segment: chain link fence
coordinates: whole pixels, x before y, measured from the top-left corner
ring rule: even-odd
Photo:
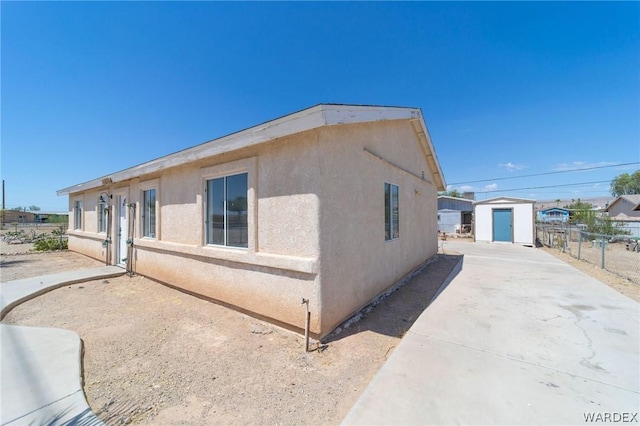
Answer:
[[[576,258],[593,264],[616,274],[636,284],[640,284],[640,237],[625,235],[608,235],[586,232],[582,226],[564,223],[557,224],[536,224],[536,242],[545,246],[556,248]]]
[[[66,249],[68,246],[67,224],[47,224],[30,223],[26,224],[13,224],[7,229],[0,229],[0,252],[3,254],[13,254],[27,252],[34,249],[38,251]],[[24,249],[16,248],[24,245]]]

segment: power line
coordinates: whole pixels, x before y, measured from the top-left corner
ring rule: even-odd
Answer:
[[[531,177],[541,176],[574,172],[616,167],[634,165],[640,164],[640,162],[632,162],[630,163],[622,163],[613,165],[599,166],[590,167],[578,169],[559,171],[541,173],[525,175],[487,179],[478,180],[452,183],[449,185],[456,185],[485,182],[503,180]]]
[[[611,181],[592,181],[594,182],[589,182],[566,184],[561,184],[542,186],[521,188],[503,189],[499,190],[479,191],[474,192],[482,194],[499,192],[518,191],[536,189],[552,188],[572,186],[584,186],[594,184],[604,183],[608,183]]]

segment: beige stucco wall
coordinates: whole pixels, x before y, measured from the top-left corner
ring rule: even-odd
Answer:
[[[106,261],[107,252],[102,243],[106,237],[106,233],[98,233],[97,212],[97,204],[100,191],[91,191],[80,194],[75,194],[69,197],[69,217],[68,230],[69,238],[68,242],[70,250],[82,253],[97,260]],[[82,201],[83,208],[82,215],[82,225],[81,229],[74,229],[75,223],[75,214],[74,207],[77,200]]]
[[[301,304],[302,297],[310,300],[312,335],[322,336],[437,251],[437,212],[436,189],[429,181],[430,174],[422,150],[409,121],[390,121],[365,124],[331,126],[308,131],[267,143],[161,171],[147,176],[70,196],[70,212],[76,197],[81,196],[85,204],[85,231],[70,231],[70,249],[98,258],[105,255],[101,243],[105,234],[97,234],[96,202],[100,191],[126,194],[128,203],[135,203],[135,230],[133,266],[135,272],[188,291],[202,295],[298,330],[304,326],[305,309]],[[206,246],[204,240],[205,180],[239,172],[248,172],[249,247],[245,249]],[[384,182],[398,185],[400,192],[400,239],[384,241]],[[155,239],[141,237],[141,191],[155,187],[157,199],[157,235]],[[114,209],[111,234],[117,234],[117,213]]]
[[[319,306],[320,278],[318,272],[319,241],[317,148],[317,131],[309,131],[261,146],[194,162],[189,165],[169,169],[162,172],[80,194],[70,196],[70,212],[75,199],[82,198],[86,206],[83,216],[87,229],[70,231],[70,249],[98,258],[105,255],[101,243],[107,234],[97,234],[97,200],[101,191],[127,195],[127,202],[136,204],[135,216],[127,218],[135,221],[134,272],[188,291],[193,292],[298,330],[304,327],[305,307],[301,305],[302,298],[310,300],[312,334],[320,335]],[[249,245],[248,249],[207,246],[204,240],[205,192],[206,180],[240,172],[248,172]],[[155,188],[157,200],[157,237],[153,239],[141,237],[142,190]],[[113,248],[117,245],[117,210],[112,222]]]
[[[320,144],[326,151],[322,159],[322,190],[320,216],[321,234],[322,330],[330,331],[405,275],[437,252],[437,190],[429,181],[429,171],[421,148],[409,122],[397,121],[322,128]],[[384,225],[384,182],[399,186],[399,239],[385,242]],[[423,170],[426,177],[421,179]]]

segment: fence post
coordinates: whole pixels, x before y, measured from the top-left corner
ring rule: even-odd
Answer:
[[[601,269],[605,269],[605,238],[603,234],[601,237]]]
[[[578,246],[577,259],[580,260],[581,252],[582,235],[582,231],[579,231],[579,242]]]

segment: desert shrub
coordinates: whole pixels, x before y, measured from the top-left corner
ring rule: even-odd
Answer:
[[[68,239],[63,239],[51,237],[40,239],[34,243],[34,248],[36,251],[40,251],[61,250],[68,249]]]

